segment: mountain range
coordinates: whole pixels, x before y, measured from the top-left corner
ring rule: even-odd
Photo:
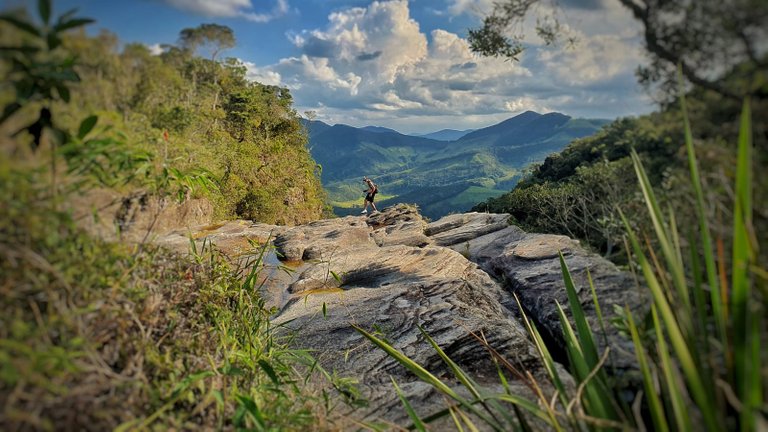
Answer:
[[[474,131],[475,129],[462,130],[446,129],[442,129],[442,130],[426,134],[417,134],[413,135],[416,136],[438,140],[443,141],[452,141],[457,140],[461,138],[467,134]]]
[[[337,215],[345,215],[359,211],[363,198],[363,176],[371,177],[378,185],[377,205],[381,207],[400,202],[417,204],[425,216],[435,219],[450,213],[466,211],[477,203],[507,192],[516,184],[524,170],[529,164],[542,161],[546,156],[563,148],[574,139],[592,135],[609,121],[594,119],[575,119],[560,113],[541,114],[528,111],[497,124],[477,130],[447,132],[442,131],[422,136],[405,135],[391,129],[375,126],[357,128],[341,124],[329,125],[320,121],[306,120],[311,155],[322,168],[321,180]],[[449,141],[445,140],[452,132],[457,138]]]

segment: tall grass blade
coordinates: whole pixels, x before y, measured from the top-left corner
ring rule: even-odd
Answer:
[[[682,71],[678,67],[678,76],[680,92],[681,109],[683,117],[686,149],[692,185],[695,193],[697,214],[699,222],[699,232],[701,239],[707,277],[710,292],[711,304],[718,334],[718,339],[724,344],[723,348],[727,353],[730,349],[726,329],[726,321],[721,300],[721,290],[717,274],[717,268],[714,256],[712,240],[706,210],[706,205],[694,147],[686,101],[683,91],[683,84]]]
[[[664,221],[661,211],[649,180],[638,155],[633,148],[631,153],[631,157],[650,216],[656,233],[656,238],[658,241],[667,264],[667,271],[671,272],[673,285],[676,289],[676,295],[682,302],[685,309],[683,313],[679,314],[678,319],[682,319],[683,329],[686,335],[689,335],[692,331],[691,323],[686,319],[691,315],[691,308],[687,284],[685,280],[684,269],[682,262],[678,260],[681,254],[673,248],[674,241],[670,229]]]
[[[480,402],[494,421],[492,425],[497,425],[501,427],[496,418],[494,413],[486,404],[485,398],[477,384],[452,360],[426,332],[420,325],[419,329],[421,333],[441,358],[449,367],[455,376],[467,390],[471,393],[475,400]],[[502,409],[497,409],[497,412],[502,412]],[[495,408],[500,408],[497,404]]]
[[[657,348],[661,362],[661,371],[664,376],[667,391],[675,418],[676,425],[676,429],[681,431],[688,430],[692,430],[689,413],[681,389],[679,377],[679,372],[671,360],[664,336],[662,326],[659,320],[656,308],[652,306],[651,313],[656,336]]]
[[[424,432],[426,431],[426,427],[405,396],[397,384],[394,378],[390,377],[396,392],[407,413],[411,419],[414,428],[419,431]]]
[[[557,423],[555,418],[547,413],[547,411],[541,409],[533,402],[519,395],[507,394],[501,394],[490,396],[489,397],[497,399],[501,401],[511,403],[515,407],[521,407],[538,418],[553,426]],[[522,425],[527,424],[522,415],[518,414],[518,418]],[[524,425],[522,429],[526,429]]]
[[[560,304],[557,303],[558,312],[560,319],[569,359],[572,371],[575,372],[575,377],[580,384],[588,380],[592,373],[593,368],[597,366],[598,362],[593,365],[588,362],[584,354],[582,347],[569,322]],[[603,419],[618,419],[611,407],[611,393],[602,385],[599,378],[592,381],[587,382],[585,386],[585,411],[591,416]]]
[[[605,323],[600,305],[598,299],[595,286],[589,270],[587,270],[587,274],[588,282],[590,289],[591,296],[597,317],[603,339],[605,346],[608,346],[607,332],[606,331]]]
[[[559,254],[559,258],[564,281],[570,308],[578,333],[578,344],[590,369],[598,363],[599,358],[592,334],[592,331],[588,322],[580,301],[571,275],[561,251]]]
[[[743,407],[740,418],[741,430],[746,431],[754,429],[755,425],[754,415],[762,403],[762,379],[760,369],[759,346],[760,342],[758,321],[762,318],[756,313],[750,302],[752,296],[751,285],[750,265],[754,261],[756,245],[752,244],[749,231],[752,225],[752,185],[751,172],[752,134],[750,100],[746,99],[743,106],[738,142],[738,152],[736,178],[733,228],[732,277],[733,340],[736,387]]]
[[[415,374],[420,380],[431,385],[436,389],[459,403],[473,413],[482,419],[495,430],[502,430],[502,428],[493,420],[473,406],[473,403],[463,398],[439,379],[414,361],[397,350],[389,344],[355,325],[351,326],[354,329],[385,352],[408,370]]]
[[[630,311],[626,309],[627,322],[635,349],[636,356],[643,378],[643,383],[646,397],[654,426],[654,430],[665,432],[669,431],[669,426],[667,423],[662,403],[657,393],[654,376],[652,373],[645,351],[643,343],[640,338],[638,330]]]
[[[480,432],[478,428],[470,418],[462,411],[458,409],[455,409],[456,413],[461,420],[465,425],[467,425],[469,431],[474,432]]]
[[[456,432],[464,432],[461,422],[458,417],[457,412],[458,411],[454,406],[450,406],[449,408],[449,412],[456,428]]]
[[[690,248],[691,262],[691,269],[693,280],[693,285],[692,290],[697,319],[698,317],[698,332],[705,332],[707,328],[707,318],[708,316],[706,304],[706,293],[703,287],[703,282],[701,276],[701,266],[699,254],[697,248],[694,246],[696,243],[693,232],[691,232],[688,237],[689,244],[693,246]],[[705,349],[709,346],[705,343]],[[709,352],[705,350],[705,355]]]
[[[624,224],[635,254],[653,298],[654,303],[661,315],[663,323],[668,333],[674,351],[680,363],[693,397],[703,414],[706,425],[711,430],[720,430],[720,425],[715,416],[716,410],[710,388],[705,387],[696,362],[684,337],[671,306],[668,301],[651,266],[643,252],[636,236],[624,214],[619,212]]]
[[[514,295],[515,299],[518,305],[525,326],[534,342],[536,348],[547,373],[559,394],[560,400],[564,406],[568,404],[568,393],[558,373],[553,359],[543,339],[534,325],[530,321],[524,311],[517,295]]]

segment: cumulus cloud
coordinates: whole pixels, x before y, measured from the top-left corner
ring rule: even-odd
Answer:
[[[322,101],[325,109],[366,109],[406,115],[422,114],[431,115],[457,114],[461,112],[504,110],[505,96],[515,78],[530,76],[530,71],[517,64],[498,59],[479,58],[470,52],[467,42],[457,35],[444,30],[434,30],[427,36],[410,16],[408,1],[398,0],[386,2],[375,2],[365,8],[351,8],[329,14],[327,27],[289,35],[289,39],[302,51],[301,56],[283,59],[275,65],[252,69],[252,76],[281,77],[282,84],[294,90],[297,102],[309,106],[315,105],[315,101]]]
[[[482,17],[486,16],[493,8],[495,0],[451,0],[447,9],[450,14],[457,15],[467,14]]]
[[[176,8],[209,17],[233,18],[238,17],[246,19],[255,22],[262,23],[267,22],[284,15],[288,12],[289,8],[287,0],[276,0],[272,8],[267,12],[255,12],[251,0],[164,0],[168,3]]]
[[[407,0],[374,1],[368,6],[336,10],[330,14],[325,27],[304,30],[287,35],[299,52],[296,56],[285,58],[274,64],[262,66],[247,64],[249,78],[268,84],[285,86],[291,89],[299,111],[314,110],[319,120],[357,125],[383,124],[409,131],[429,131],[430,125],[448,122],[455,128],[483,127],[527,110],[542,112],[560,111],[573,116],[608,117],[632,114],[632,109],[623,105],[630,88],[636,88],[633,73],[640,57],[636,35],[622,27],[622,32],[606,33],[596,31],[594,27],[602,24],[584,7],[569,15],[593,28],[579,33],[579,46],[572,50],[531,45],[518,62],[477,56],[471,52],[466,39],[445,29],[436,29],[426,34],[411,16]],[[452,13],[470,13],[492,4],[492,0],[452,0]],[[599,0],[591,0],[588,7],[603,7]],[[625,17],[616,26],[626,26],[632,17]],[[621,12],[604,6],[605,11],[611,14]]]

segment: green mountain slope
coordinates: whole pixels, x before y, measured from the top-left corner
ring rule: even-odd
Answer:
[[[379,198],[382,206],[402,202],[418,204],[425,217],[436,218],[452,212],[466,211],[478,202],[503,194],[516,184],[522,169],[530,163],[542,161],[549,154],[560,150],[574,139],[590,135],[597,131],[607,121],[597,120],[574,119],[559,113],[540,114],[529,111],[492,126],[471,132],[454,141],[445,141],[405,135],[373,127],[357,128],[344,125],[331,126],[317,121],[304,122],[308,130],[312,156],[322,167],[322,182],[328,193],[335,212],[340,215],[354,213],[362,203],[362,176],[370,176],[379,184],[381,191]]]

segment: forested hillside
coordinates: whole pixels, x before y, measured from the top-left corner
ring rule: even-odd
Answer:
[[[491,126],[470,132],[453,141],[448,141],[405,135],[381,128],[356,128],[339,124],[333,126],[317,121],[307,121],[312,155],[322,167],[322,180],[336,213],[340,215],[356,212],[362,198],[360,184],[362,176],[371,176],[380,185],[381,193],[378,197],[382,207],[398,203],[416,203],[423,215],[435,219],[452,212],[463,212],[479,201],[502,194],[516,183],[522,171],[529,163],[541,160],[550,153],[561,149],[574,139],[594,134],[606,120],[575,119],[560,113],[541,114],[528,111]]]
[[[296,223],[317,219],[322,213],[324,196],[315,165],[306,147],[307,139],[292,105],[292,98],[288,90],[247,80],[245,67],[236,60],[222,58],[225,49],[233,45],[236,38],[227,27],[215,25],[203,25],[197,28],[181,30],[178,45],[163,47],[163,52],[157,56],[142,44],[123,44],[112,34],[105,31],[92,38],[83,32],[66,35],[62,45],[77,58],[81,82],[73,85],[70,105],[53,107],[64,126],[71,126],[90,113],[98,113],[101,126],[108,125],[123,133],[127,145],[159,156],[159,164],[184,171],[195,168],[209,170],[219,187],[204,193],[214,204],[219,217],[238,217],[273,223]]]
[[[79,29],[93,21],[73,11],[54,16],[50,0],[40,0],[33,11],[0,10],[0,107],[0,287],[0,430],[199,430],[252,428],[266,416],[268,427],[282,430],[308,428],[329,411],[313,401],[312,390],[296,384],[316,379],[317,368],[299,370],[300,364],[314,361],[274,338],[256,281],[261,270],[260,259],[231,260],[208,242],[182,256],[149,243],[110,242],[84,231],[72,208],[75,201],[90,202],[97,192],[109,191],[119,197],[141,195],[140,203],[186,201],[196,196],[213,201],[219,217],[244,217],[288,224],[317,219],[323,210],[323,193],[288,91],[247,81],[242,65],[216,56],[235,40],[226,27],[210,26],[182,30],[179,45],[167,47],[162,55],[153,55],[144,45],[122,45],[108,32],[92,38]],[[203,47],[213,48],[207,59],[197,55]],[[242,244],[255,250],[257,240],[248,239]]]
[[[552,154],[541,163],[531,167],[529,174],[510,192],[474,206],[473,211],[510,212],[516,223],[532,231],[563,234],[583,240],[597,250],[620,261],[624,261],[623,227],[619,213],[627,215],[634,226],[644,233],[653,229],[645,215],[645,203],[638,190],[636,174],[629,154],[634,148],[645,165],[651,183],[655,188],[665,208],[670,207],[684,224],[695,225],[693,196],[688,179],[681,114],[675,105],[656,113],[643,116],[616,120],[595,135],[575,141],[560,152]],[[732,217],[724,203],[731,202],[731,187],[736,151],[737,122],[741,106],[738,102],[700,90],[690,94],[692,127],[703,172],[709,212],[713,218],[725,221]],[[768,165],[765,122],[756,121],[756,166]],[[768,178],[760,175],[756,180],[756,203],[768,200]],[[768,213],[765,205],[757,209],[755,224],[763,230],[768,220]],[[764,100],[754,100],[755,119],[765,118],[768,108]],[[726,227],[717,232],[720,238],[727,239],[731,234]]]

